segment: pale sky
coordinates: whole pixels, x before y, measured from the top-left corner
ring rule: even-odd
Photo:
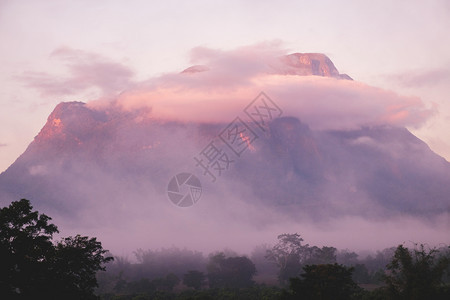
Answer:
[[[409,128],[429,145],[433,150],[450,161],[450,1],[331,1],[138,1],[122,1],[0,0],[0,169],[1,173],[22,153],[44,125],[48,116],[60,101],[89,101],[104,95],[113,96],[134,82],[144,80],[164,73],[181,71],[190,65],[189,56],[191,49],[200,46],[216,49],[230,50],[237,47],[267,42],[278,42],[291,52],[320,52],[328,55],[340,72],[349,74],[355,80],[403,95],[419,97],[427,106],[436,110],[436,114],[421,128]],[[89,82],[89,78],[76,78],[77,71],[69,68],[71,60],[67,53],[78,53],[88,62],[96,62],[96,66],[111,63],[120,64],[120,69],[114,69],[114,74],[121,74],[120,80],[113,84]],[[36,87],[35,78],[47,79],[53,85],[51,94]],[[66,89],[68,83],[77,85],[75,89]],[[97,72],[94,65],[90,70]]]

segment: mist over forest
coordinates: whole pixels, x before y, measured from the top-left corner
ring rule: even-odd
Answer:
[[[450,88],[450,2],[445,0],[415,1],[247,1],[178,1],[64,1],[46,0],[20,1],[0,0],[0,169],[0,300],[58,299],[71,300],[299,300],[429,300],[450,300]]]

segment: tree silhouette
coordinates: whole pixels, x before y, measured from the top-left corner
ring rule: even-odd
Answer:
[[[56,244],[52,242],[53,234],[58,232],[57,226],[48,222],[52,219],[44,214],[33,211],[29,200],[23,199],[11,203],[9,207],[0,208],[0,295],[6,299],[95,299],[94,289],[97,285],[96,272],[104,269],[103,265],[114,258],[103,256],[107,251],[102,249],[101,243],[94,238],[83,237],[79,235],[66,238]]]
[[[252,279],[256,272],[255,266],[251,260],[246,257],[232,257],[226,258],[223,253],[219,253],[219,254],[212,256],[207,266],[208,274],[208,281],[211,288],[221,287],[238,288],[252,286],[254,283]]]
[[[443,286],[442,278],[450,264],[450,259],[448,255],[438,256],[439,251],[435,249],[425,250],[424,245],[422,245],[417,249],[410,250],[402,245],[398,245],[393,258],[387,266],[388,272],[384,278],[390,296],[396,299],[435,299],[439,298],[438,294],[440,293],[439,288]]]
[[[183,282],[186,286],[194,288],[195,290],[199,290],[203,285],[205,281],[206,277],[203,272],[192,270],[183,275]]]
[[[272,249],[267,251],[266,258],[270,261],[274,262],[279,268],[278,278],[281,284],[284,285],[288,282],[290,278],[298,276],[302,269],[302,266],[305,261],[310,258],[309,244],[303,245],[302,242],[304,241],[299,234],[295,233],[296,234],[282,234],[277,237],[278,241],[276,245],[274,245]]]
[[[75,237],[68,237],[57,243],[53,257],[50,258],[51,266],[50,270],[53,274],[55,281],[59,284],[53,288],[58,294],[64,294],[68,293],[74,298],[83,299],[87,298],[94,293],[94,289],[97,285],[96,273],[100,270],[104,270],[103,264],[112,259],[112,257],[103,257],[106,251],[102,249],[101,243],[94,238],[89,238],[85,236],[76,235]]]
[[[332,300],[343,300],[350,299],[352,294],[358,289],[357,285],[352,279],[353,268],[349,268],[342,265],[334,264],[324,264],[320,265],[308,265],[303,268],[304,272],[301,276],[303,278],[291,278],[290,283],[290,287],[296,299],[308,299],[312,300],[316,299],[325,300],[329,299]]]
[[[308,249],[309,257],[304,263],[309,265],[316,264],[332,264],[336,263],[336,257],[337,249],[333,247],[324,246],[320,248],[316,246],[313,246]]]

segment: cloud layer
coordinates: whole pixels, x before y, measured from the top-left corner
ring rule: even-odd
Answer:
[[[138,247],[153,248],[175,245],[211,251],[223,247],[230,247],[248,252],[257,244],[273,241],[278,234],[285,232],[300,232],[313,244],[324,244],[361,249],[391,246],[403,239],[429,243],[445,240],[448,221],[447,215],[438,218],[434,224],[408,217],[399,217],[394,220],[373,221],[354,216],[345,216],[325,222],[317,222],[305,213],[294,221],[271,209],[258,205],[257,198],[246,184],[224,179],[213,187],[205,185],[205,195],[194,209],[184,210],[173,207],[166,198],[167,181],[178,171],[193,168],[192,156],[201,150],[200,146],[188,140],[190,136],[187,131],[173,129],[157,132],[158,122],[149,122],[153,125],[138,131],[138,126],[118,126],[112,134],[116,153],[106,147],[98,154],[101,159],[110,158],[109,167],[117,165],[117,171],[102,171],[89,161],[81,161],[73,165],[71,170],[36,165],[28,170],[33,177],[47,173],[63,180],[61,190],[71,196],[89,199],[75,219],[70,221],[66,216],[53,215],[57,224],[64,224],[65,229],[101,237],[108,248],[130,252]],[[104,96],[87,104],[91,108],[108,112],[117,109],[127,112],[140,112],[121,116],[145,116],[153,120],[173,120],[187,122],[229,123],[263,90],[283,111],[283,116],[295,116],[314,129],[346,129],[383,124],[420,127],[435,111],[426,107],[419,98],[402,96],[358,82],[314,76],[279,75],[282,65],[279,58],[287,53],[276,44],[262,44],[226,51],[196,47],[191,54],[191,64],[206,66],[188,72],[170,73],[141,82],[132,82],[132,72],[126,67],[94,54],[63,48],[51,54],[66,63],[70,76],[59,81],[46,74],[24,80],[44,93],[55,95],[76,93],[88,88],[98,87]],[[332,189],[329,199],[342,210],[349,210],[358,205],[365,205],[363,196],[350,200],[346,197],[338,198]],[[148,151],[154,155],[144,155],[140,158],[129,147],[135,144],[139,145],[144,139],[149,141]],[[135,169],[148,175],[144,180],[130,180],[126,172]],[[79,209],[79,202],[59,203],[73,214],[70,204]],[[374,141],[364,137],[354,142],[369,144]],[[352,182],[354,178],[343,178],[342,172],[338,182]],[[122,159],[128,155],[138,163]],[[155,141],[161,141],[165,148],[160,149]],[[310,203],[318,207],[323,203]],[[150,128],[156,131],[152,136]]]
[[[19,78],[24,84],[39,91],[42,96],[51,96],[74,95],[92,88],[98,88],[103,95],[109,95],[114,94],[130,87],[132,83],[131,79],[134,75],[132,70],[122,64],[114,62],[97,54],[64,47],[54,50],[49,56],[62,62],[68,70],[68,75],[64,78],[57,78],[51,74],[43,72],[24,72]]]
[[[113,101],[114,105],[126,110],[151,109],[151,117],[155,118],[185,121],[214,122],[228,122],[262,90],[284,109],[285,115],[296,116],[316,129],[343,129],[383,124],[402,126],[420,127],[435,112],[435,108],[427,108],[419,98],[400,96],[395,93],[366,85],[360,82],[316,76],[281,75],[283,66],[280,57],[287,53],[276,44],[259,44],[226,51],[205,48],[194,48],[191,53],[191,63],[204,66],[204,68],[196,68],[197,72],[170,73],[138,83],[122,93]],[[112,104],[108,101],[98,100],[90,103],[91,107],[101,108]]]
[[[247,46],[227,51],[202,47],[191,49],[190,62],[198,67],[189,69],[185,72],[169,73],[140,82],[133,81],[134,72],[125,65],[110,60],[98,54],[63,47],[52,52],[51,57],[63,62],[69,73],[65,78],[56,78],[50,74],[42,72],[26,72],[19,77],[26,85],[36,89],[44,96],[52,96],[75,95],[93,88],[97,90],[101,96],[88,104],[93,108],[104,109],[113,106],[129,111],[143,109],[151,109],[151,118],[185,121],[212,122],[228,122],[262,91],[263,91],[283,108],[285,115],[291,115],[299,118],[315,129],[343,129],[383,124],[401,126],[420,127],[431,116],[436,113],[436,108],[427,108],[419,98],[402,96],[392,92],[369,86],[358,81],[340,80],[331,77],[285,75],[284,69],[293,68],[283,64],[281,57],[288,52],[281,48],[278,42]],[[407,80],[409,82],[423,81],[414,77]]]
[[[424,87],[433,87],[440,84],[450,81],[450,67],[447,66],[437,68],[421,70],[414,70],[407,72],[402,73],[389,76],[389,78],[398,82],[405,87],[413,87],[417,88]]]

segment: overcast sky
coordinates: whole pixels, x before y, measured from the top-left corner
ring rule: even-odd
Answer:
[[[341,73],[346,73],[356,80],[406,96],[420,97],[427,107],[435,109],[436,113],[422,128],[409,128],[435,151],[450,161],[450,1],[259,1],[122,1],[0,0],[0,171],[5,170],[25,149],[42,127],[55,105],[62,101],[89,101],[105,95],[114,96],[136,82],[170,72],[180,71],[191,65],[190,50],[198,46],[226,50],[265,42],[279,43],[290,52],[321,52],[329,56]],[[74,68],[71,63],[75,58],[86,62]]]

